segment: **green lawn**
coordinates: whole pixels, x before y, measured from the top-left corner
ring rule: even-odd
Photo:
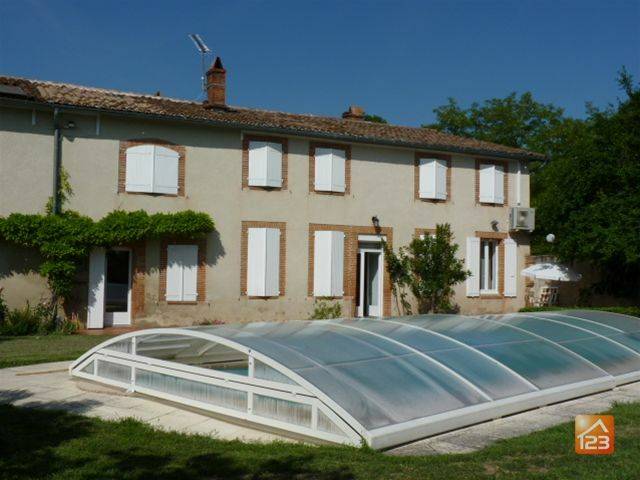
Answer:
[[[573,422],[514,439],[503,441],[474,454],[415,457],[393,457],[366,449],[328,446],[318,447],[279,443],[256,445],[217,440],[205,437],[161,432],[136,421],[107,422],[57,411],[36,410],[0,405],[0,478],[9,479],[47,478],[52,479],[264,479],[450,479],[495,478],[522,479],[533,478],[556,479],[636,479],[640,470],[640,403],[615,406],[612,411],[616,422],[616,452],[610,456],[579,456],[574,453],[573,438]]]
[[[87,350],[111,337],[106,335],[61,335],[31,336],[0,336],[0,368],[40,363],[51,362],[75,359]]]

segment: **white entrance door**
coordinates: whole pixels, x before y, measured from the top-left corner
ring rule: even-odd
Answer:
[[[104,327],[105,269],[105,249],[101,248],[96,248],[90,253],[89,266],[88,305],[87,322],[87,328],[100,329]]]
[[[107,251],[106,256],[106,276],[104,310],[104,322],[105,326],[115,326],[130,325],[131,321],[131,268],[132,252],[128,249],[121,248]]]
[[[383,254],[382,249],[377,246],[359,247],[359,289],[358,316],[365,317],[381,317],[383,310]]]

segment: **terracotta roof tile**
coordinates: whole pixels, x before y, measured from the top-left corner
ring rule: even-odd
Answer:
[[[111,90],[5,76],[0,76],[0,84],[20,86],[31,100],[55,105],[162,116],[170,118],[209,122],[213,124],[250,129],[276,131],[300,135],[328,137],[328,138],[403,146],[414,148],[435,149],[480,155],[499,156],[526,159],[543,159],[543,155],[525,150],[443,133],[433,129],[398,126],[351,119],[279,112],[236,107],[229,107],[225,109],[205,108],[202,103],[165,97],[130,93]]]

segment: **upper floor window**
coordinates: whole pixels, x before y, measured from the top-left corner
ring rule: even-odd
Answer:
[[[316,191],[345,193],[346,185],[346,150],[335,148],[329,148],[317,147],[314,153],[314,188]]]
[[[177,151],[158,145],[145,144],[130,147],[126,149],[125,168],[126,173],[125,192],[139,192],[163,194],[178,195],[179,189],[179,171],[180,155]]]
[[[248,185],[251,186],[281,188],[283,185],[283,144],[281,143],[266,141],[256,141],[249,141],[248,156]]]
[[[506,188],[505,179],[505,169],[504,165],[495,163],[479,163],[479,187],[478,198],[480,203],[505,204],[505,192]]]
[[[419,158],[419,197],[423,199],[443,200],[447,200],[447,179],[448,169],[447,160],[436,158]]]

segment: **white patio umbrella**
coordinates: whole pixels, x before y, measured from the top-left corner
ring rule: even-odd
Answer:
[[[568,267],[554,263],[541,263],[532,265],[522,270],[521,275],[536,279],[571,282],[579,281],[582,277],[582,275],[572,270]]]

